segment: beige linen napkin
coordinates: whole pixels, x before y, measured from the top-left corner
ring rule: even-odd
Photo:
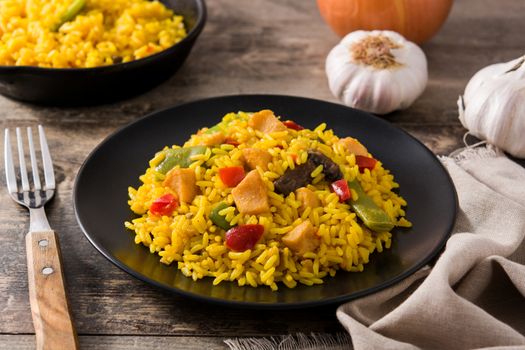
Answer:
[[[508,159],[500,152],[491,147],[473,149],[467,149],[454,157],[442,157],[442,161],[448,170],[457,189],[460,209],[452,236],[447,243],[445,250],[431,270],[428,266],[396,285],[380,292],[342,305],[337,312],[337,317],[350,334],[355,349],[464,349],[511,346],[525,348],[525,169]]]
[[[441,157],[442,162],[449,171],[457,190],[460,208],[452,236],[448,241],[444,251],[433,267],[427,266],[399,283],[382,291],[350,302],[339,307],[336,316],[350,334],[352,345],[356,350],[367,349],[461,349],[487,348],[525,349],[525,169],[510,160],[493,147],[467,148],[453,157]],[[229,339],[224,342],[232,349],[329,349],[350,348],[348,336],[300,335],[269,339],[253,338]]]

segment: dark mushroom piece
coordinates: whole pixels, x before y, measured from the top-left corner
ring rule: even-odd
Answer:
[[[312,182],[311,174],[316,167],[323,164],[323,173],[325,174],[325,178],[329,181],[334,181],[343,178],[343,175],[338,165],[328,157],[316,150],[311,149],[307,151],[308,155],[307,161],[303,164],[297,166],[293,169],[288,170],[279,178],[274,183],[275,191],[286,196],[290,193],[301,187],[303,187]]]
[[[275,192],[280,193],[286,196],[298,188],[305,186],[312,181],[311,174],[314,169],[315,171],[316,165],[312,161],[308,160],[304,164],[298,165],[293,169],[289,169],[280,177],[274,181]]]
[[[311,149],[307,151],[308,155],[308,159],[314,163],[316,167],[319,165],[323,165],[323,171],[325,178],[329,181],[335,181],[343,178],[343,175],[338,164],[322,153],[316,150]]]

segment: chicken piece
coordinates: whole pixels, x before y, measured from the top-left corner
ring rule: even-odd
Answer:
[[[357,139],[350,137],[345,137],[347,138],[343,138],[338,141],[348,152],[353,153],[356,155],[364,156],[368,156],[368,151],[365,146],[360,143]]]
[[[254,129],[258,130],[264,133],[270,133],[274,132],[287,130],[287,127],[274,115],[273,111],[269,110],[262,110],[255,113],[249,118],[248,125]]]
[[[286,234],[282,239],[283,243],[289,248],[297,254],[302,255],[308,252],[313,252],[319,246],[320,242],[319,238],[315,234],[316,230],[309,220],[305,220],[291,231]]]
[[[295,193],[296,195],[297,200],[301,201],[301,206],[298,208],[300,213],[302,214],[307,207],[315,208],[320,206],[320,202],[316,194],[311,190],[305,187],[302,187],[297,189]]]
[[[270,208],[268,199],[266,186],[259,174],[257,170],[251,170],[245,177],[232,191],[232,195],[237,208],[241,214],[247,214],[249,215],[265,213],[270,211]]]
[[[222,144],[226,140],[226,136],[221,132],[215,132],[215,133],[203,135],[203,141],[205,146],[210,146]]]
[[[217,145],[224,143],[226,137],[223,132],[215,132],[213,133],[203,133],[197,136],[196,137],[196,145],[208,146],[212,146]]]
[[[246,148],[242,150],[242,154],[245,162],[250,169],[254,169],[259,165],[264,171],[268,170],[268,164],[273,159],[269,152],[263,149],[253,148]]]
[[[167,173],[163,185],[169,187],[175,191],[180,202],[190,203],[197,194],[196,178],[195,173],[193,169],[185,168],[174,168]]]

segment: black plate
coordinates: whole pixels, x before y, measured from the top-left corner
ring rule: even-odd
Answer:
[[[83,105],[90,105],[114,101],[132,96],[146,91],[166,80],[176,72],[185,60],[204,26],[206,19],[206,9],[204,0],[159,0],[179,15],[183,16],[188,35],[178,43],[163,51],[145,58],[125,63],[91,68],[71,68],[65,69],[22,66],[0,66],[0,94],[18,100],[48,105],[62,106]]]
[[[426,264],[441,250],[449,235],[456,216],[457,198],[453,184],[447,172],[432,152],[410,135],[385,121],[366,113],[339,105],[306,98],[269,95],[246,95],[221,97],[192,102],[154,113],[123,128],[107,138],[92,152],[79,171],[74,188],[74,200],[77,219],[86,236],[93,246],[118,267],[143,281],[173,292],[208,301],[240,306],[263,308],[287,308],[311,306],[344,301],[378,291],[406,277]],[[140,185],[138,178],[145,170],[149,161],[155,153],[166,145],[180,144],[199,128],[217,123],[229,111],[256,111],[265,108],[271,109],[284,118],[292,119],[311,129],[323,121],[340,136],[355,136],[391,170],[400,186],[400,193],[408,201],[407,216],[413,223],[413,229],[394,229],[392,249],[380,254],[374,254],[362,273],[338,272],[335,278],[326,278],[324,284],[310,287],[300,286],[291,290],[282,285],[276,293],[265,287],[239,287],[234,283],[223,283],[213,287],[211,277],[196,282],[186,277],[174,266],[167,266],[159,262],[159,257],[150,253],[146,247],[133,243],[134,234],[124,228],[123,223],[132,217],[127,201],[127,187]]]

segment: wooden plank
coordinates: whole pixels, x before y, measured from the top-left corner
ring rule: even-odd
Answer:
[[[214,349],[225,349],[229,348],[223,342],[224,339],[219,337],[163,337],[147,336],[143,337],[137,336],[89,336],[79,336],[79,341],[81,349],[114,350],[138,350],[149,349],[154,350],[159,349],[185,349],[189,350]],[[0,350],[26,350],[35,349],[35,338],[31,335],[0,335]]]
[[[119,334],[222,335],[227,336],[284,334],[289,332],[312,331],[336,332],[342,330],[335,317],[335,306],[319,309],[275,312],[235,309],[200,303],[192,300],[160,291],[137,280],[116,268],[91,247],[76,225],[71,202],[71,191],[63,190],[48,209],[50,225],[63,228],[57,231],[60,237],[68,292],[74,320],[79,334]],[[22,234],[27,224],[20,219],[27,215],[23,209],[14,204],[1,207],[0,216],[10,219],[1,223],[4,234],[0,235],[0,294],[6,296],[0,299],[0,333],[33,333],[27,288],[26,270]],[[0,197],[3,203],[11,203],[3,191]],[[316,322],[310,322],[314,313]]]
[[[94,141],[99,141],[112,130],[151,111],[185,101],[221,94],[252,93],[274,93],[298,95],[335,101],[328,88],[324,71],[324,60],[328,52],[340,39],[328,29],[319,16],[313,2],[254,1],[242,7],[231,0],[209,2],[209,20],[202,35],[185,65],[172,79],[149,93],[127,101],[91,108],[56,109],[23,105],[0,98],[0,120],[3,125],[14,118],[18,121],[41,121],[51,126],[71,128],[82,135],[95,136]],[[400,114],[402,118],[413,120],[415,115],[423,121],[442,122],[457,121],[456,104],[457,96],[462,92],[467,81],[476,71],[487,64],[509,59],[522,55],[521,34],[525,29],[525,25],[519,16],[503,17],[501,9],[516,9],[517,0],[507,0],[500,2],[483,1],[482,5],[464,0],[456,1],[450,17],[440,33],[431,41],[423,46],[429,62],[430,86],[412,108]],[[473,7],[485,16],[470,14]],[[487,16],[492,12],[501,14],[498,16]],[[481,12],[484,7],[489,10]]]
[[[257,311],[229,308],[200,303],[189,299],[165,293],[136,280],[112,266],[90,247],[86,246],[91,262],[83,256],[76,259],[72,252],[66,257],[66,248],[64,252],[66,277],[74,320],[79,334],[102,334],[199,335],[204,334],[208,335],[239,336],[283,334],[290,332],[337,332],[342,330],[335,317],[335,306],[308,310],[282,311]],[[19,279],[15,274],[15,269],[11,268],[13,278],[1,280],[0,293],[7,296],[0,304],[1,315],[0,333],[33,333],[33,326],[31,320],[23,270],[18,272]],[[67,238],[61,239],[66,246],[70,240]],[[314,314],[315,322],[311,321]]]

